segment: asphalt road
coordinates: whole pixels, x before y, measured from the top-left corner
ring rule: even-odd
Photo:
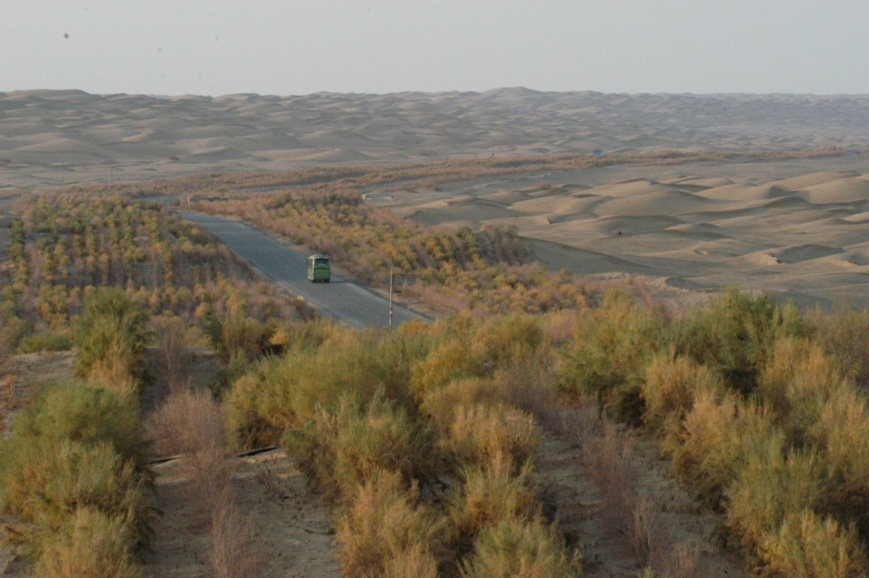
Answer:
[[[217,236],[234,252],[271,280],[287,289],[294,294],[304,297],[312,305],[327,315],[358,328],[389,326],[389,301],[352,281],[333,275],[330,283],[312,283],[307,280],[306,256],[296,251],[265,233],[242,222],[196,213],[179,213],[183,218],[193,221]],[[429,319],[401,306],[393,305],[393,328],[410,319]]]

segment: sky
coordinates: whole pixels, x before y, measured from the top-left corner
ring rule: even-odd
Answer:
[[[868,94],[869,86],[869,1],[859,0],[0,0],[0,92],[36,89],[77,89],[96,94],[217,95],[240,93],[287,96],[320,92],[359,93],[479,91],[518,86],[541,91],[596,91],[608,93],[745,93]]]

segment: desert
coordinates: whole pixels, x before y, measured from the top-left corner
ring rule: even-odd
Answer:
[[[509,566],[530,548],[552,576],[784,576],[813,554],[805,544],[835,545],[809,562],[846,576],[865,569],[865,503],[866,355],[869,261],[869,96],[556,93],[506,87],[485,92],[361,94],[156,96],[40,90],[0,93],[0,221],[5,329],[0,379],[2,417],[41,424],[28,407],[59,408],[34,394],[108,396],[89,386],[52,389],[49,383],[86,376],[121,396],[135,392],[158,452],[147,466],[157,485],[152,548],[127,568],[128,576],[486,576],[488,564]],[[260,278],[226,248],[178,215],[178,207],[249,221],[293,247],[343,249],[349,274],[383,292],[386,267],[400,258],[444,282],[472,286],[486,276],[502,279],[490,299],[442,299],[426,310],[433,323],[411,323],[395,332],[354,330],[320,320],[307,304]],[[81,370],[80,354],[52,351],[55,342],[90,352],[80,320],[91,309],[90,298],[138,311],[137,357],[124,367],[125,353]],[[13,576],[33,575],[26,556],[0,549],[0,571]],[[7,429],[10,447],[29,447],[42,425]],[[80,526],[62,527],[49,552],[60,559]],[[3,521],[10,544],[33,528],[13,522],[8,499]],[[7,466],[1,474],[24,487]]]

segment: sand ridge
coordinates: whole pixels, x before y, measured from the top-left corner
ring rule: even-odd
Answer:
[[[711,294],[729,285],[768,292],[803,306],[848,304],[869,309],[869,233],[866,229],[869,191],[862,192],[867,180],[856,171],[817,171],[765,182],[702,176],[672,176],[673,167],[648,167],[646,173],[660,175],[595,184],[577,183],[577,173],[550,174],[551,184],[545,191],[523,188],[528,183],[503,181],[497,191],[476,183],[453,183],[441,193],[426,191],[427,203],[417,203],[413,192],[367,193],[367,200],[426,223],[455,228],[461,226],[479,228],[488,223],[516,228],[532,245],[537,259],[552,270],[564,268],[593,278],[634,277],[654,285],[665,298],[684,301],[687,292]],[[697,169],[711,174],[728,168],[705,165],[675,169]]]
[[[869,96],[608,94],[592,92],[541,92],[520,88],[503,88],[480,93],[471,92],[368,94],[319,93],[297,96],[237,94],[214,97],[196,96],[94,95],[79,91],[36,90],[0,93],[0,188],[33,188],[98,181],[135,180],[214,170],[275,170],[317,164],[419,161],[455,157],[556,153],[578,153],[662,150],[770,151],[820,149],[835,146],[845,150],[869,148]]]

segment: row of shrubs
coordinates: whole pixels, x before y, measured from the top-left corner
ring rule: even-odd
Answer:
[[[698,309],[675,315],[648,308],[626,295],[611,291],[594,310],[538,316],[516,315],[478,320],[464,314],[429,325],[408,322],[392,333],[354,331],[325,322],[298,325],[287,334],[287,355],[260,360],[225,395],[232,430],[242,446],[283,443],[308,473],[314,485],[341,504],[343,559],[348,575],[378,574],[390,564],[417,564],[446,575],[474,575],[484,551],[490,557],[496,544],[515,554],[521,541],[543,535],[565,574],[576,571],[564,545],[543,518],[531,474],[539,420],[546,420],[555,396],[592,396],[601,412],[655,436],[679,478],[698,500],[722,513],[721,545],[740,549],[753,569],[772,576],[850,576],[868,572],[865,542],[869,536],[869,461],[869,413],[864,392],[869,362],[869,311],[806,312],[731,288]],[[389,529],[397,536],[386,536],[386,511],[406,525]]]
[[[394,333],[379,331],[361,332],[327,323],[309,324],[284,357],[261,360],[227,392],[226,407],[240,444],[252,446],[280,441],[318,489],[332,499],[338,508],[337,530],[343,574],[350,576],[573,576],[581,566],[543,511],[539,490],[534,481],[534,458],[541,431],[529,410],[542,409],[551,397],[551,380],[529,381],[520,378],[539,371],[549,345],[538,322],[530,317],[512,317],[481,323],[461,317],[433,324],[405,323]]]
[[[145,464],[146,446],[141,439],[138,402],[129,395],[98,385],[81,382],[57,385],[45,391],[15,418],[11,434],[0,446],[0,508],[16,517],[17,522],[7,529],[7,537],[33,561],[36,575],[50,577],[117,576],[140,577],[136,555],[151,542],[152,498],[152,478]]]
[[[11,431],[0,444],[0,508],[18,521],[8,528],[7,536],[34,564],[35,575],[61,578],[109,576],[140,577],[137,554],[151,543],[153,478],[146,464],[150,448],[141,435],[139,391],[145,377],[143,352],[149,336],[147,314],[124,292],[112,288],[95,290],[87,296],[82,314],[75,320],[78,354],[75,371],[84,380],[47,386],[13,418]]]
[[[7,266],[0,267],[0,353],[69,349],[73,340],[72,319],[81,313],[86,295],[99,287],[122,287],[150,316],[183,319],[191,334],[197,330],[201,339],[209,319],[236,316],[262,323],[272,319],[287,320],[313,316],[301,300],[279,295],[271,285],[255,279],[249,268],[209,234],[158,203],[137,201],[125,196],[77,193],[64,195],[54,192],[30,196],[15,206],[20,218],[10,224],[11,239]]]
[[[673,463],[674,471],[698,499],[724,515],[723,542],[742,548],[752,568],[769,576],[854,576],[868,573],[866,544],[869,534],[869,445],[869,413],[865,393],[869,354],[869,312],[803,313],[790,305],[781,305],[768,298],[729,289],[706,306],[670,319],[613,294],[589,315],[570,345],[565,349],[556,374],[561,387],[595,395],[603,411],[654,434]]]

